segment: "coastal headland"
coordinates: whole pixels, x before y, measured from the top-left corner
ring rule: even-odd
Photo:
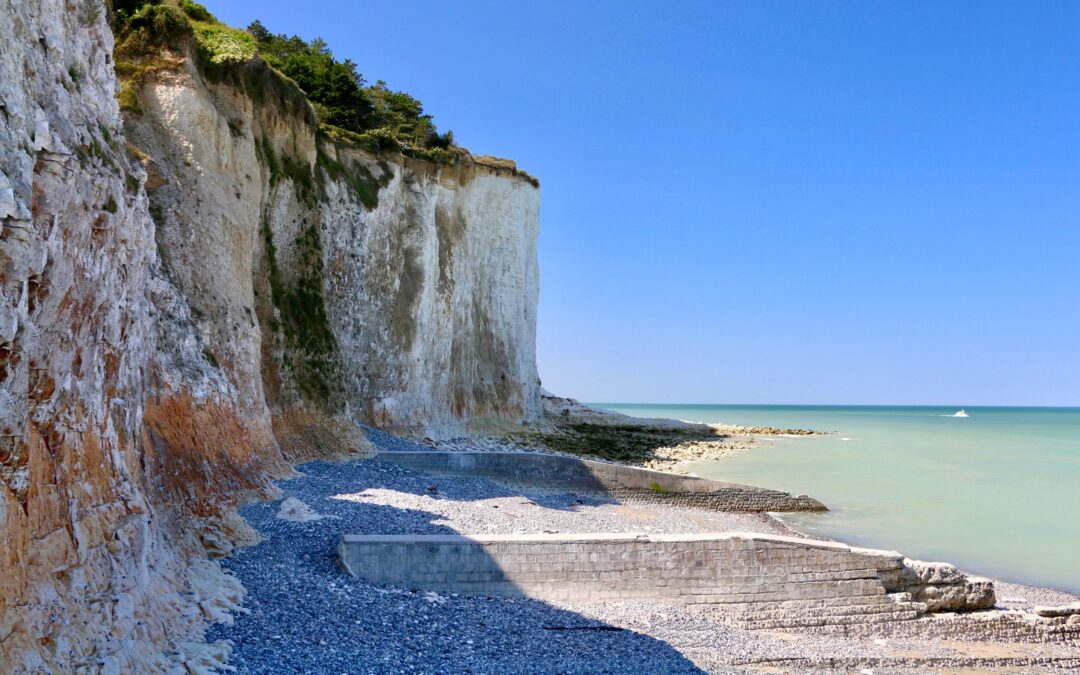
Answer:
[[[540,183],[510,160],[472,153],[435,125],[417,98],[362,78],[354,62],[335,58],[325,42],[275,34],[256,21],[243,30],[226,25],[193,0],[0,2],[0,416],[0,673],[553,672],[748,672],[1080,667],[1076,596],[974,578],[946,563],[918,562],[889,551],[867,551],[795,532],[768,514],[775,509],[817,510],[814,496],[661,472],[689,459],[714,459],[750,449],[755,435],[806,433],[788,429],[736,428],[610,415],[542,392],[536,364]],[[367,538],[404,537],[401,554],[349,548]]]

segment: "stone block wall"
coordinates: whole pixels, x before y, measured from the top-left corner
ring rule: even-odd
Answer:
[[[904,558],[898,553],[853,548],[840,543],[747,533],[691,535],[578,534],[469,536],[459,535],[343,535],[339,545],[339,561],[348,572],[366,582],[454,593],[528,597],[557,601],[591,602],[664,599],[699,605],[709,611],[722,612],[723,618],[750,628],[832,625],[858,622],[913,619],[925,611],[926,605],[888,595],[878,574],[902,568]]]

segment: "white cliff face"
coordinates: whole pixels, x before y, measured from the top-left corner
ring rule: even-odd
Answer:
[[[347,405],[359,419],[387,427],[422,430],[433,437],[456,435],[488,425],[534,420],[539,414],[539,386],[535,363],[535,328],[538,286],[536,255],[539,215],[539,189],[521,178],[500,176],[474,165],[434,168],[420,162],[392,164],[376,208],[368,211],[354,201],[343,184],[334,182],[322,211],[328,312],[341,353]]]
[[[190,63],[177,72],[164,73],[142,91],[144,115],[128,120],[128,135],[150,158],[152,199],[159,222],[157,240],[168,271],[187,299],[211,355],[240,391],[244,408],[255,418],[271,413],[275,422],[301,410],[439,437],[535,419],[540,414],[535,355],[539,189],[528,179],[465,159],[458,165],[444,166],[394,155],[382,156],[317,138],[310,112],[265,97],[259,106],[236,84],[209,84]]]
[[[269,416],[262,389],[261,368],[261,334],[254,315],[255,302],[252,271],[260,241],[258,226],[265,182],[249,135],[238,138],[229,127],[230,118],[221,114],[194,67],[177,73],[164,73],[143,98],[145,114],[139,119],[128,122],[128,138],[149,158],[147,190],[155,206],[152,212],[158,224],[156,245],[169,278],[179,287],[208,350],[202,358],[217,364],[237,387],[240,405],[268,426]],[[251,118],[250,100],[239,95],[232,102],[244,116]]]

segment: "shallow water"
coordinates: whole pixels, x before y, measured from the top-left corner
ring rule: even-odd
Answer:
[[[611,404],[592,404],[636,416],[834,431],[830,436],[768,439],[751,451],[717,462],[694,462],[690,470],[702,476],[779,488],[814,496],[833,509],[826,514],[788,514],[783,519],[795,528],[861,545],[898,550],[913,558],[951,561],[969,572],[1080,592],[1080,408],[968,408],[969,418],[951,418],[953,407],[673,405]]]

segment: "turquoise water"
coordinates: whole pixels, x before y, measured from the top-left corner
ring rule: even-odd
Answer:
[[[778,488],[817,497],[832,509],[829,513],[783,516],[793,527],[861,545],[898,550],[913,558],[950,561],[969,571],[1008,580],[1080,591],[1080,408],[967,408],[970,418],[948,418],[957,408],[925,407],[592,404],[636,416],[834,431],[830,436],[770,439],[751,451],[721,461],[694,463],[690,470],[702,476]]]

